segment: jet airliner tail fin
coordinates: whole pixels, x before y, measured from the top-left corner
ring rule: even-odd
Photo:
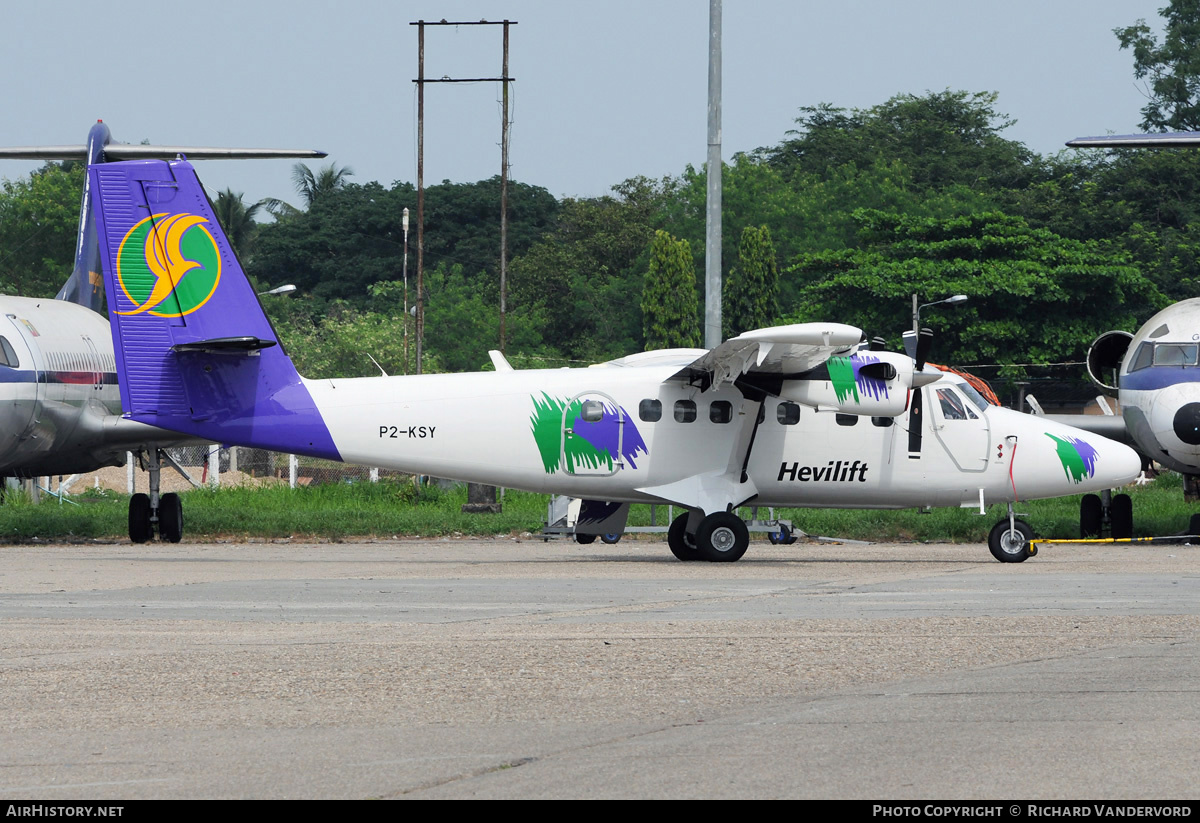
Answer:
[[[326,157],[325,153],[317,150],[195,147],[113,143],[108,125],[98,120],[90,130],[85,145],[32,146],[0,148],[0,159],[52,160],[74,160],[86,162],[89,166],[109,162],[138,159],[169,159],[184,155],[193,159],[308,158]],[[90,178],[84,182],[76,242],[74,267],[71,274],[54,299],[77,303],[98,312],[102,311],[103,290],[99,264],[100,257],[91,207]]]
[[[211,440],[340,459],[331,436],[302,379],[283,350],[218,221],[192,166],[186,161],[141,160],[91,165],[89,178],[123,403],[127,415],[138,421]]]

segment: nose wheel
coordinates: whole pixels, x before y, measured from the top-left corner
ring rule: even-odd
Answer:
[[[996,524],[989,534],[988,541],[989,549],[995,558],[1001,562],[1015,563],[1024,561],[1037,552],[1030,542],[1033,537],[1033,530],[1027,523],[1018,519],[1005,519]]]

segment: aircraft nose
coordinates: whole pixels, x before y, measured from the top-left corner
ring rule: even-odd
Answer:
[[[1190,445],[1200,445],[1200,403],[1192,402],[1180,407],[1176,412],[1173,419],[1173,429],[1177,437],[1183,442]]]
[[[1168,456],[1187,462],[1193,462],[1200,457],[1200,383],[1181,383],[1161,390],[1154,399],[1148,415],[1153,434],[1160,447],[1166,451]]]
[[[1040,427],[1019,445],[1025,452],[1016,452],[1013,462],[1015,490],[1021,498],[1032,499],[1098,491],[1122,486],[1135,480],[1141,469],[1141,460],[1133,449],[1121,443],[1065,425],[1039,420]]]

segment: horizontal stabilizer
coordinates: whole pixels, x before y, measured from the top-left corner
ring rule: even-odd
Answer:
[[[1067,147],[1080,148],[1160,148],[1200,146],[1200,132],[1173,132],[1173,133],[1114,135],[1076,138],[1066,143]]]
[[[104,158],[108,161],[143,159],[172,159],[182,156],[192,160],[200,159],[321,158],[327,156],[326,152],[314,150],[201,147],[173,146],[159,146],[110,143],[103,147]],[[88,160],[88,145],[70,145],[66,146],[36,146],[0,148],[0,158],[35,160]]]

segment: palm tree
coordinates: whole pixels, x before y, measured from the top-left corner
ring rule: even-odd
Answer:
[[[264,200],[248,206],[243,201],[244,193],[236,193],[228,188],[219,192],[213,205],[217,218],[225,232],[233,251],[240,257],[247,248],[258,225],[254,218],[257,212],[267,204]]]
[[[298,163],[293,168],[293,180],[297,190],[304,202],[306,208],[311,206],[316,199],[329,192],[342,188],[346,183],[348,178],[354,174],[351,168],[346,166],[339,168],[333,163],[323,167],[316,174],[303,163]]]

